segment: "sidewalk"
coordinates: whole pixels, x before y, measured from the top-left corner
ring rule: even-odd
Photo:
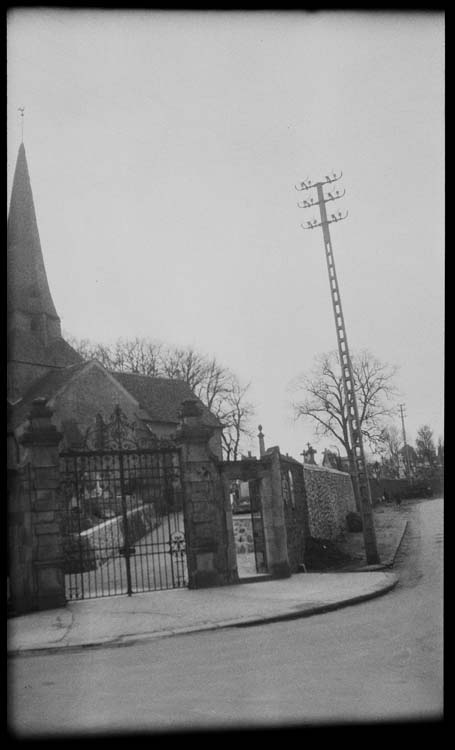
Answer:
[[[159,637],[230,627],[241,627],[309,616],[347,606],[384,594],[393,588],[398,580],[395,574],[386,569],[392,565],[407,524],[400,514],[393,515],[378,513],[383,522],[377,530],[378,547],[382,565],[362,567],[361,554],[356,566],[344,572],[312,573],[295,574],[290,579],[272,580],[261,580],[230,586],[197,590],[177,589],[124,596],[69,602],[66,607],[12,618],[8,622],[8,654],[57,652],[62,649],[77,650],[85,648],[127,645]],[[346,543],[354,549],[361,548],[362,534],[350,535]]]
[[[374,522],[378,552],[381,562],[380,566],[366,565],[363,533],[349,533],[344,541],[339,543],[339,549],[351,557],[352,563],[344,567],[344,571],[357,570],[365,571],[370,570],[383,570],[393,566],[396,556],[407,528],[407,503],[403,502],[401,506],[390,504],[380,504],[374,507]]]

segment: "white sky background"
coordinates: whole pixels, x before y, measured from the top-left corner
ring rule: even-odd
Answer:
[[[251,381],[251,399],[258,409],[254,424],[262,423],[268,446],[274,444],[297,458],[308,440],[320,451],[335,441],[315,441],[311,424],[294,423],[287,386],[296,375],[310,369],[316,355],[337,347],[321,229],[303,232],[299,223],[318,214],[298,209],[296,202],[309,194],[295,192],[294,184],[309,177],[314,181],[341,169],[346,196],[332,206],[350,212],[347,220],[331,226],[333,248],[351,352],[367,347],[379,359],[399,366],[398,385],[405,405],[408,442],[413,442],[419,425],[430,424],[436,438],[443,435],[444,239],[444,20],[443,13],[258,13],[48,10],[39,9],[10,11],[8,33],[8,184],[10,188],[21,134],[18,107],[25,106],[25,144],[48,280],[65,333],[106,343],[121,337],[146,337],[177,345],[191,345],[231,368],[243,382]],[[256,439],[249,447],[257,454]]]

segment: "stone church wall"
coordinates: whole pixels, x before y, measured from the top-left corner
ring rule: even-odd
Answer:
[[[75,420],[83,433],[86,428],[93,425],[96,414],[100,413],[105,421],[110,419],[117,403],[125,415],[128,422],[132,422],[136,419],[135,415],[138,410],[138,403],[127,394],[122,388],[114,382],[100,369],[94,366],[82,372],[79,377],[74,378],[67,389],[55,397],[54,412],[54,421],[61,423],[65,420]]]

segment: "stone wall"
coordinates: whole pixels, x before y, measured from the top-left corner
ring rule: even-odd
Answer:
[[[254,553],[254,545],[251,514],[240,514],[233,516],[233,526],[236,550],[236,554],[241,554]]]
[[[262,528],[258,527],[255,531],[260,536],[257,548],[265,553],[264,572],[268,572],[273,578],[284,578],[290,576],[286,532],[286,524],[282,496],[282,481],[281,477],[279,447],[273,447],[267,451],[265,455],[258,460],[252,457],[238,461],[224,462],[220,464],[225,490],[225,495],[230,508],[230,490],[232,482],[236,481],[252,483],[260,498],[260,506],[262,513]],[[232,549],[236,558],[234,537],[232,543]]]
[[[299,571],[304,560],[305,550],[305,541],[308,535],[308,518],[306,494],[303,471],[303,467],[299,462],[281,456],[280,461],[282,480],[282,493],[286,531],[288,556],[291,573],[295,573]]]
[[[356,511],[354,494],[350,474],[333,469],[305,464],[304,469],[304,477],[308,510],[308,517],[309,535],[313,538],[335,540],[343,536],[347,530],[346,516],[349,511]]]
[[[21,439],[21,444],[24,450],[23,460],[19,462],[15,471],[9,473],[8,500],[8,544],[8,568],[10,587],[10,604],[11,612],[18,614],[39,610],[56,608],[65,604],[65,595],[61,532],[62,498],[59,485],[58,448],[61,436],[51,422],[51,411],[46,407],[43,399],[38,399],[33,402],[26,431]]]
[[[119,515],[75,535],[74,545],[68,540],[71,547],[66,550],[66,573],[75,572],[81,572],[93,569],[105,562],[111,557],[118,553],[119,548],[124,546],[124,518]],[[129,541],[131,546],[156,528],[159,524],[153,504],[147,504],[132,509],[127,512],[128,521]]]
[[[32,610],[34,606],[35,589],[33,571],[34,536],[33,531],[32,497],[33,487],[30,475],[31,468],[27,466],[22,469],[10,473],[8,477],[8,570],[9,592],[8,607],[20,614]]]
[[[209,448],[209,442],[214,433],[214,427],[204,424],[202,410],[199,404],[193,398],[183,402],[181,410],[181,421],[176,434],[177,443],[181,448],[182,472],[182,482],[185,499],[184,508],[185,534],[187,547],[188,585],[190,589],[238,583],[238,576],[232,522],[232,515],[228,485],[220,470],[220,463]]]

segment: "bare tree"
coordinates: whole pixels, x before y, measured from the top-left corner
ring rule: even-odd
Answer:
[[[381,456],[382,462],[382,474],[390,478],[399,478],[399,454],[401,443],[401,434],[399,429],[395,424],[390,424],[383,429],[381,437],[381,442],[378,447],[378,452]]]
[[[78,339],[68,334],[65,334],[65,339],[81,356],[86,361],[97,359],[102,365],[108,369],[113,369],[114,365],[115,355],[111,347],[105,344],[93,342],[88,339]]]
[[[310,373],[299,376],[291,385],[292,391],[301,398],[296,399],[292,405],[295,417],[305,419],[315,425],[315,434],[320,437],[332,436],[343,445],[348,457],[352,460],[352,452],[345,395],[343,385],[338,352],[333,351],[317,357],[315,365]],[[375,453],[381,444],[385,424],[384,420],[391,416],[396,408],[391,401],[397,394],[393,379],[398,369],[382,362],[365,350],[351,356],[360,426],[366,446]]]
[[[162,374],[161,358],[162,344],[136,337],[135,339],[119,339],[115,344],[111,353],[112,369],[119,371],[129,372],[151,376],[157,376]]]
[[[253,416],[255,411],[252,403],[246,400],[247,393],[251,385],[241,386],[236,377],[231,375],[230,388],[221,396],[211,403],[215,408],[215,413],[219,418],[223,426],[222,439],[223,450],[227,461],[239,459],[242,437],[252,438],[252,431],[250,425],[250,421]]]
[[[163,351],[161,359],[161,366],[162,372],[166,377],[183,380],[187,383],[196,395],[198,395],[198,391],[203,385],[205,378],[208,364],[205,356],[197,352],[192,347],[182,348],[168,347]]]
[[[242,386],[235,375],[228,369],[219,364],[215,357],[210,358],[190,347],[172,347],[146,339],[119,339],[111,346],[91,342],[86,339],[80,341],[73,337],[67,336],[67,340],[86,360],[97,359],[108,369],[119,372],[130,372],[152,376],[160,376],[185,381],[194,393],[223,424],[222,445],[226,460],[235,460],[238,456],[242,439],[251,435],[248,423],[254,412],[252,404],[245,399],[250,385]]]
[[[222,366],[214,358],[206,361],[203,381],[199,385],[196,390],[196,394],[207,406],[211,411],[214,407],[216,402],[221,402],[229,396],[233,388],[233,385],[236,380],[235,376],[228,370]]]
[[[246,398],[250,385],[242,386],[233,372],[220,365],[215,358],[209,358],[197,352],[193,348],[181,349],[171,349],[167,349],[167,356],[163,358],[163,367],[167,376],[185,380],[199,399],[218,417],[223,426],[222,435],[222,442],[223,452],[226,460],[238,460],[242,439],[252,435],[249,422],[254,413],[254,407]]]
[[[423,425],[418,429],[416,439],[416,450],[418,459],[422,464],[426,464],[432,467],[436,464],[436,450],[433,438],[433,432],[428,425]]]

